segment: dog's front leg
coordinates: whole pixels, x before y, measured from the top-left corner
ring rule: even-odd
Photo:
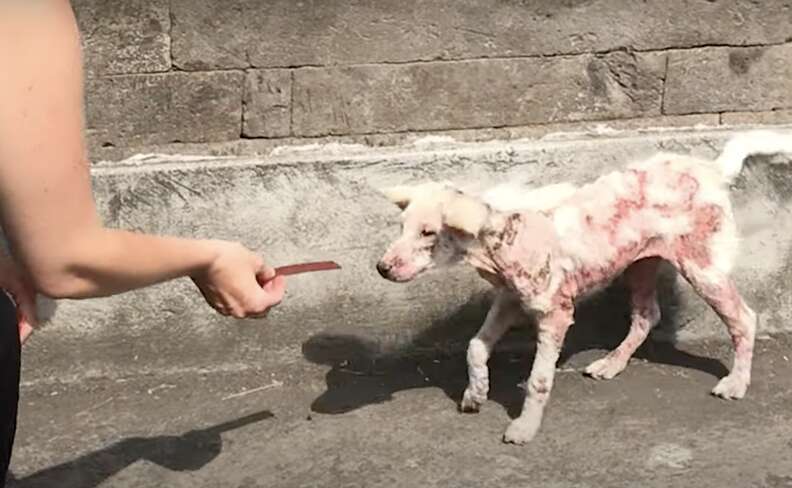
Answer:
[[[462,412],[477,412],[482,404],[486,401],[489,389],[489,373],[487,363],[496,343],[523,314],[519,302],[510,291],[500,290],[495,298],[482,326],[474,338],[470,341],[467,351],[467,359],[469,379],[469,385],[465,391],[460,406]]]
[[[526,395],[522,411],[519,417],[511,422],[504,435],[503,440],[508,443],[521,444],[527,443],[534,438],[541,424],[544,408],[548,401],[553,384],[556,366],[566,333],[573,321],[573,306],[570,302],[561,307],[540,317],[538,321],[537,348],[532,370],[526,385]]]

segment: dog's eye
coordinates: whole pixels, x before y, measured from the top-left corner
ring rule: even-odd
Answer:
[[[424,237],[434,237],[436,234],[436,232],[432,230],[428,229],[425,229],[421,231],[421,236]]]

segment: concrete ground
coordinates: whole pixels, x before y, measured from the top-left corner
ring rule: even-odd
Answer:
[[[532,354],[505,348],[490,361],[494,383],[489,402],[478,415],[458,414],[456,406],[467,379],[462,354],[396,354],[376,361],[360,359],[353,338],[326,341],[315,351],[310,341],[303,348],[307,359],[285,365],[263,359],[257,368],[235,373],[212,372],[88,381],[70,384],[38,382],[23,389],[20,424],[11,488],[60,487],[222,487],[226,488],[329,487],[681,487],[792,488],[792,335],[762,335],[757,343],[754,382],[746,400],[726,403],[707,394],[732,357],[726,342],[704,342],[674,347],[660,342],[649,343],[621,376],[607,383],[582,377],[579,369],[603,352],[598,347],[580,348],[560,363],[558,380],[542,430],[535,442],[522,448],[500,443],[502,431],[519,408],[522,382]]]

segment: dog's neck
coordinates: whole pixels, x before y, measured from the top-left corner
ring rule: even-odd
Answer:
[[[495,213],[489,220],[487,226],[467,246],[465,260],[478,271],[479,275],[494,285],[507,287],[519,294],[525,301],[530,301],[548,293],[553,284],[553,257],[555,253],[557,240],[554,230],[547,220],[538,214],[528,213],[503,214]]]
[[[487,250],[477,241],[469,247],[464,260],[475,269],[481,277],[495,286],[500,287],[506,285],[499,273],[499,269]]]
[[[482,229],[476,237],[469,240],[465,249],[465,261],[476,269],[482,277],[496,277],[501,273],[502,269],[498,264],[501,260],[498,259],[498,242],[501,241],[504,234],[509,223],[504,215],[499,213],[493,212],[489,218],[486,227]]]

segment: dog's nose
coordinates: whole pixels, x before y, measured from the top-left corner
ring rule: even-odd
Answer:
[[[384,278],[388,278],[388,275],[391,269],[391,267],[383,262],[381,261],[377,263],[376,267],[379,274]]]

